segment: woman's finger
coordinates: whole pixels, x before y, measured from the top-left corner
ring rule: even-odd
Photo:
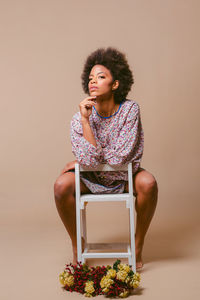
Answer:
[[[88,103],[92,103],[90,102],[96,103],[96,97],[89,97],[85,99],[82,101],[83,104]]]
[[[85,99],[85,100],[90,99],[96,99],[96,96],[90,96],[86,98]]]
[[[96,104],[96,101],[94,100],[88,100],[84,102],[83,105],[88,105],[92,106]]]

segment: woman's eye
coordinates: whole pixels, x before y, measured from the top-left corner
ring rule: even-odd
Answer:
[[[105,78],[105,76],[97,76],[100,78]],[[91,79],[93,78],[89,78],[89,81],[93,80]]]

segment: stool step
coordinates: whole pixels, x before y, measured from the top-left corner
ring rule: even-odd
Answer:
[[[130,258],[131,256],[130,245],[127,243],[88,243],[85,248],[83,254],[82,252],[82,256],[84,259],[89,258]],[[97,249],[101,250],[106,249],[106,250],[113,249],[117,250],[118,249],[123,249],[121,248],[126,248],[127,250],[127,252],[87,252],[90,250],[97,250]]]
[[[126,201],[131,199],[130,194],[128,193],[124,193],[122,194],[90,194],[86,194],[81,196],[80,198],[81,202],[86,202],[84,201],[91,202],[96,202],[101,201],[99,202],[108,201]]]
[[[128,249],[129,244],[127,243],[87,243],[87,248],[88,250],[105,249],[117,249],[115,250],[120,249],[124,249],[122,248]]]
[[[85,253],[85,251],[82,255],[82,256],[84,259],[91,258],[127,258],[131,257],[131,253],[125,252],[111,252],[113,253],[108,252],[102,253],[103,252],[99,253]]]

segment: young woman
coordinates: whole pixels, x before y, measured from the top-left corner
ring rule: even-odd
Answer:
[[[134,81],[133,76],[126,59],[125,55],[114,48],[109,47],[108,49],[101,48],[90,54],[85,63],[82,75],[82,84],[84,90],[89,96],[80,102],[79,107],[80,111],[73,116],[71,123],[71,136],[72,150],[77,160],[67,163],[54,185],[55,199],[58,212],[67,231],[72,241],[73,255],[73,261],[75,264],[77,257],[76,228],[75,180],[74,168],[77,161],[82,165],[94,167],[99,164],[106,163],[112,165],[122,165],[132,161],[133,171],[133,183],[134,193],[136,200],[135,206],[137,214],[135,239],[136,247],[136,266],[138,270],[143,267],[142,257],[142,252],[145,236],[148,229],[156,207],[158,190],[156,181],[153,175],[140,166],[143,151],[144,137],[141,121],[139,104],[135,101],[126,99],[126,97]],[[85,172],[81,174],[81,193],[120,193],[128,191],[127,172],[119,171],[121,172]]]

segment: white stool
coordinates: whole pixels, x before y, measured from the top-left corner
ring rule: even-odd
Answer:
[[[77,162],[75,165],[76,199],[76,223],[77,245],[77,260],[82,263],[84,263],[85,259],[92,258],[128,258],[128,262],[132,267],[133,271],[136,272],[135,245],[135,237],[134,214],[134,206],[135,198],[133,195],[132,167],[132,162],[127,165],[120,166],[113,166],[105,164],[100,165],[94,169],[87,167],[80,166]],[[86,215],[86,203],[93,202],[103,202],[105,201],[126,201],[126,206],[129,210],[129,243],[87,243]],[[129,193],[115,194],[88,194],[80,195],[80,172],[84,172],[86,171],[128,171],[128,179]],[[102,249],[121,249],[123,247],[127,248],[127,252],[106,252],[108,253],[100,252],[90,253],[89,250]],[[85,240],[85,245],[82,253],[82,241],[81,239],[82,235]]]

